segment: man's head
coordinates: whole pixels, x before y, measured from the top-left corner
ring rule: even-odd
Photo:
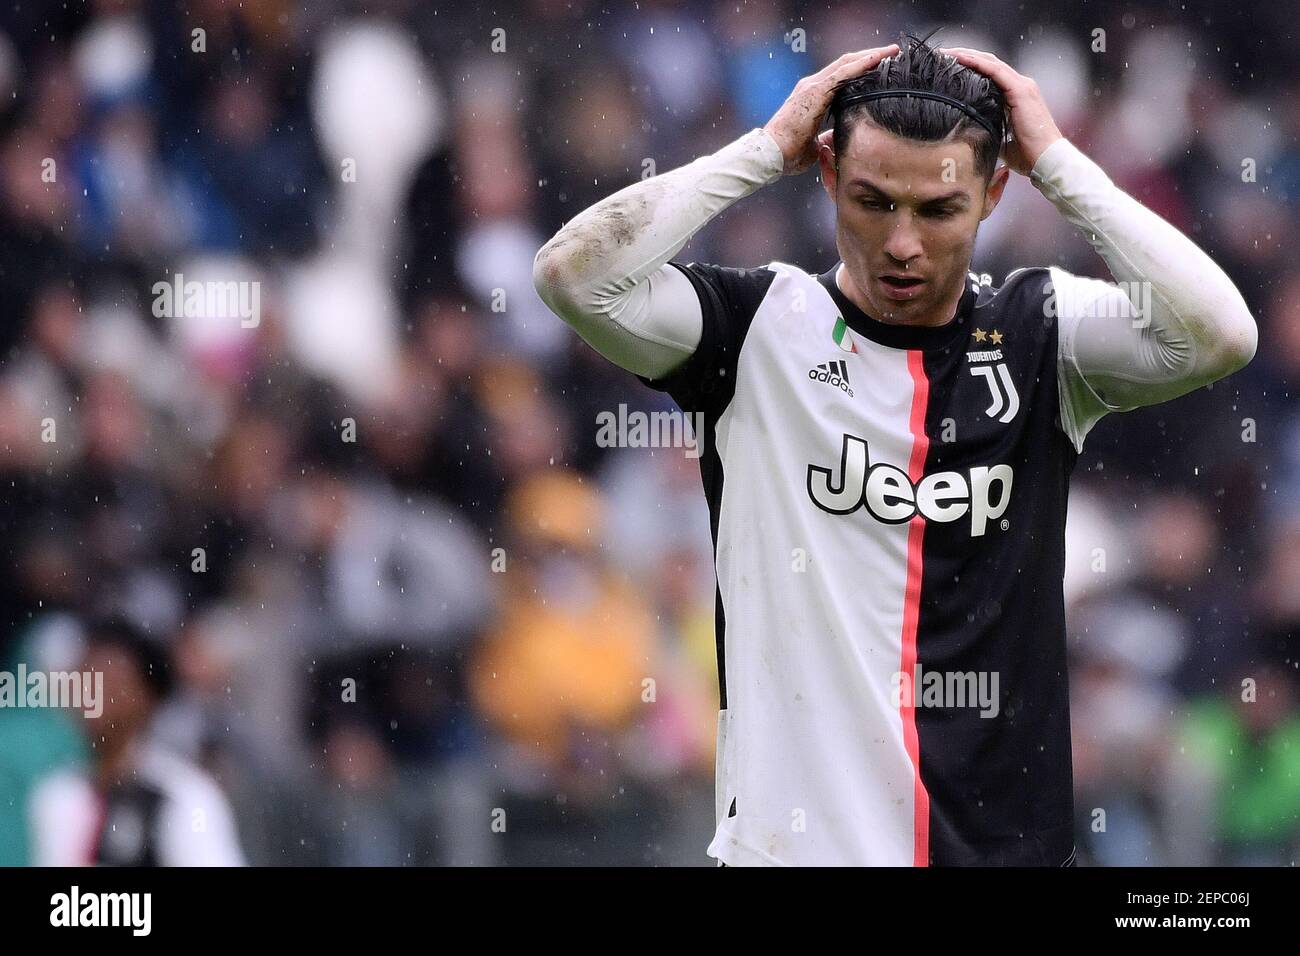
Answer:
[[[102,714],[88,723],[93,741],[102,740],[114,749],[130,741],[145,729],[157,707],[171,692],[174,681],[169,653],[161,641],[147,635],[123,618],[113,617],[95,621],[88,630],[83,664],[84,670],[103,673],[104,696]]]
[[[837,246],[858,300],[870,303],[870,313],[886,321],[928,325],[942,324],[950,319],[968,271],[978,226],[999,202],[1010,170],[997,164],[1006,122],[1004,97],[995,83],[910,35],[899,41],[900,52],[836,90],[829,112],[833,133],[822,140],[819,155],[823,182],[837,209]],[[978,118],[951,103],[915,96],[892,95],[866,100],[856,99],[865,92],[919,89],[965,103]],[[884,276],[912,276],[922,281],[908,288]]]

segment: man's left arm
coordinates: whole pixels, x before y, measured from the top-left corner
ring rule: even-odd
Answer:
[[[1082,230],[1120,285],[1072,275],[1058,268],[1051,269],[1058,327],[1058,380],[1061,384],[1061,424],[1079,451],[1089,428],[1108,411],[1121,411],[1170,400],[1234,372],[1252,359],[1257,346],[1257,326],[1239,292],[1223,271],[1185,235],[1117,187],[1100,167],[1060,134],[1037,83],[988,52],[958,47],[941,50],[997,84],[1006,98],[1012,136],[1002,145],[1001,154],[1011,169],[1028,177],[1068,220]]]
[[[1242,296],[1222,269],[1187,236],[1116,186],[1103,170],[1063,137],[1043,150],[1030,172],[1031,181],[1069,221],[1080,228],[1110,269],[1117,285],[1074,276],[1058,268],[1050,269],[1059,327],[1059,357],[1063,387],[1063,418],[1075,417],[1082,431],[1075,444],[1101,414],[1167,401],[1231,374],[1249,362],[1257,348],[1257,326]]]

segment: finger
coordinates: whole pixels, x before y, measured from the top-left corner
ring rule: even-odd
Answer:
[[[899,47],[895,44],[890,46],[866,51],[858,58],[842,65],[839,69],[824,79],[826,89],[831,90],[864,74],[875,67],[886,58],[897,52]]]
[[[883,57],[899,50],[899,46],[896,42],[885,46],[873,48],[866,48],[845,54],[844,59],[856,59],[862,57],[878,56]]]
[[[819,79],[832,74],[846,64],[857,58],[864,56],[872,51],[867,50],[846,52],[827,64],[813,76]]]
[[[1026,78],[991,53],[963,48],[941,48],[941,52],[949,53],[960,62],[995,81],[1005,92]]]
[[[894,43],[884,47],[874,48],[846,54],[832,63],[822,73],[839,74],[858,69],[867,69],[899,50],[898,44]]]

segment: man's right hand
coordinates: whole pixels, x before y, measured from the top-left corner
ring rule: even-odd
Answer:
[[[803,78],[798,82],[785,102],[764,127],[780,147],[784,158],[783,175],[801,173],[815,163],[817,156],[817,133],[838,84],[862,74],[878,65],[881,61],[899,51],[897,43],[888,46],[844,54],[817,73]]]

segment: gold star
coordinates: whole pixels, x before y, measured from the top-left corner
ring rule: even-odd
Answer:
[[[981,342],[985,341],[986,333],[981,329],[975,329],[973,333],[974,338],[977,342]]]
[[[995,330],[991,334],[990,338],[993,344],[1001,344],[1003,336],[999,331]]]

